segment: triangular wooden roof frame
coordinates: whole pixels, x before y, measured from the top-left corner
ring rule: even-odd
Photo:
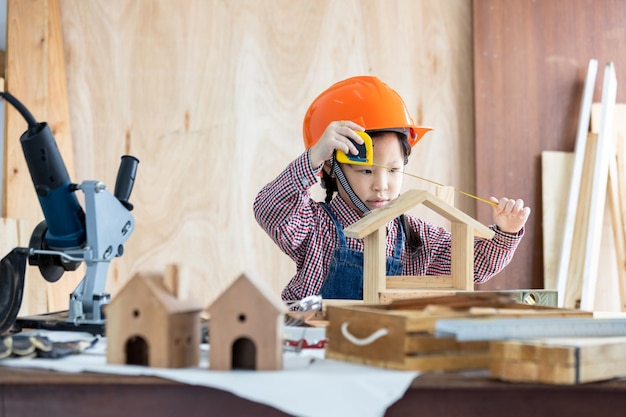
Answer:
[[[426,292],[434,293],[444,291],[452,292],[473,290],[474,252],[474,235],[490,238],[494,237],[494,232],[465,213],[425,190],[409,190],[388,205],[371,213],[345,229],[346,236],[354,238],[364,239],[364,273],[363,302],[370,304],[381,303],[383,293],[393,292],[392,298],[408,298]],[[452,276],[434,277],[386,277],[386,224],[390,221],[419,204],[423,204],[451,222],[452,246]]]

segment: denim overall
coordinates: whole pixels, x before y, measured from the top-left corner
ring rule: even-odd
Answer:
[[[331,261],[328,273],[323,282],[320,293],[323,299],[363,299],[363,252],[357,250],[349,249],[346,244],[345,235],[337,217],[327,204],[321,203],[321,205],[334,222],[337,232],[339,240],[339,247],[335,249]],[[401,275],[403,267],[400,257],[404,243],[404,235],[402,222],[399,222],[400,226],[398,237],[393,253],[393,257],[387,257],[386,264],[386,276]]]

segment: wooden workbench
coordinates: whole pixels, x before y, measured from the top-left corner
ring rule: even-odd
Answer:
[[[256,416],[271,417],[288,415],[272,407],[247,400],[225,391],[204,387],[187,385],[159,378],[86,373],[69,374],[38,370],[0,367],[0,417],[18,416],[23,417],[88,416],[92,417],[127,416],[148,416],[152,417],[173,416],[189,417],[196,416]],[[403,397],[388,409],[386,416],[492,416],[505,417],[610,416],[622,416],[626,407],[626,380],[615,380],[598,383],[570,386],[556,386],[506,383],[489,378],[486,371],[475,372],[426,374],[416,378]],[[310,406],[316,406],[313,398]]]

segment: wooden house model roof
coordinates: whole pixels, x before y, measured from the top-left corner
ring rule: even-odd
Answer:
[[[385,225],[389,222],[417,205],[422,204],[434,211],[453,223],[464,223],[472,227],[475,235],[490,238],[494,237],[494,232],[486,226],[474,219],[470,216],[427,191],[414,189],[406,192],[390,203],[383,207],[370,213],[361,219],[345,229],[346,236],[362,239]]]
[[[172,314],[201,311],[203,307],[199,302],[191,299],[180,299],[170,292],[164,283],[162,275],[155,273],[147,273],[143,272],[134,275],[121,289],[116,297],[115,296],[106,308],[109,309],[116,304],[127,298],[132,298],[134,303],[139,305],[147,299],[147,293],[162,306],[164,310]]]
[[[235,279],[209,307],[209,313],[221,305],[240,302],[253,302],[251,299],[242,300],[242,294],[250,295],[251,290],[261,296],[253,301],[257,302],[264,302],[278,313],[282,313],[286,312],[287,308],[285,304],[277,293],[272,290],[268,283],[260,279],[254,274],[250,272],[245,272]],[[252,308],[260,307],[257,305]]]

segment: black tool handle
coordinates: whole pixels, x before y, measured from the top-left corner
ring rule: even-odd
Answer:
[[[115,185],[114,194],[117,199],[130,211],[133,209],[133,205],[128,201],[134,185],[137,168],[139,161],[136,157],[129,155],[122,155],[121,160]]]

